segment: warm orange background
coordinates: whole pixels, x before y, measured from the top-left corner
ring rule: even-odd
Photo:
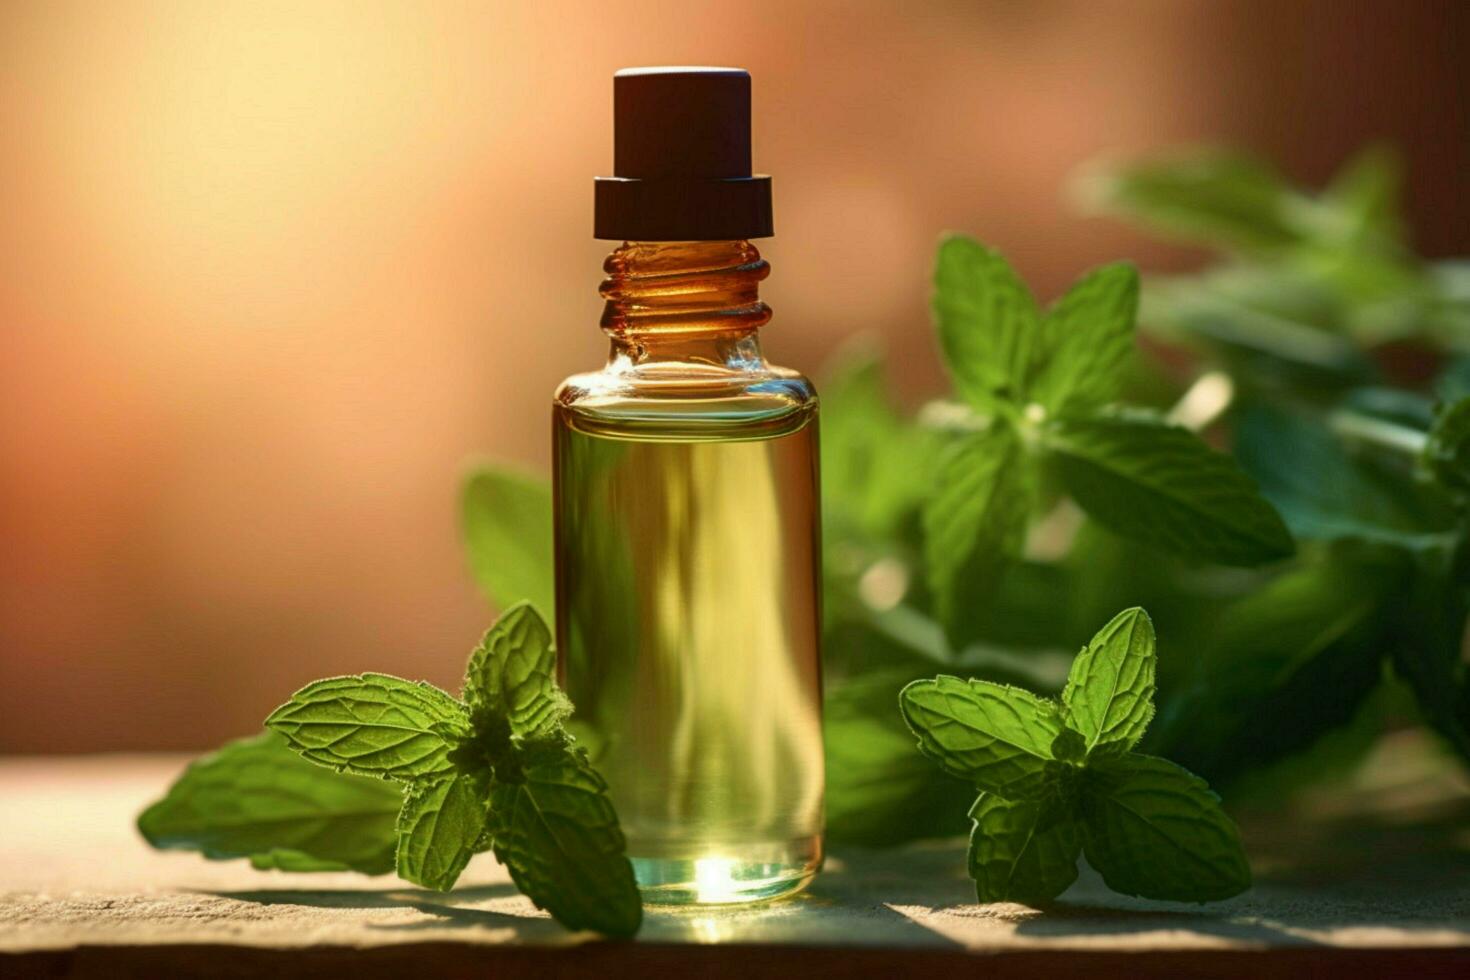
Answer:
[[[451,684],[488,614],[469,583],[457,542],[454,501],[460,461],[478,450],[544,467],[549,394],[561,376],[599,361],[597,280],[605,245],[590,240],[591,177],[611,166],[610,75],[619,66],[654,63],[739,64],[755,73],[757,168],[775,174],[778,238],[762,246],[773,265],[768,348],[778,360],[813,371],[841,338],[863,329],[884,335],[910,396],[938,380],[924,312],[929,251],[941,228],[964,228],[1004,247],[1047,295],[1088,264],[1123,255],[1172,268],[1190,260],[1110,222],[1078,218],[1061,191],[1070,172],[1097,154],[1214,138],[1261,150],[1298,178],[1318,182],[1356,145],[1387,137],[1406,149],[1419,244],[1435,255],[1467,249],[1466,4],[1411,0],[1050,2],[398,3],[10,3],[0,8],[0,749],[34,751],[204,746],[246,731],[297,684],[327,673],[376,668]]]

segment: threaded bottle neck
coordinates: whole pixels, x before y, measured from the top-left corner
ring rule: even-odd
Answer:
[[[771,318],[770,310],[759,298],[759,283],[769,274],[769,266],[749,241],[739,240],[684,242],[627,242],[610,254],[603,265],[607,276],[599,291],[606,301],[600,327],[615,340],[650,346],[704,340],[733,339],[751,336]]]

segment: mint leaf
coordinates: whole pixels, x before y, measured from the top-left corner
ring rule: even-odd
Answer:
[[[310,760],[346,772],[410,780],[445,773],[453,766],[448,756],[453,741],[470,733],[464,705],[437,688],[384,674],[368,673],[321,680],[303,687],[266,719],[267,727],[285,736],[291,747]]]
[[[942,675],[936,678],[914,681],[900,692],[900,707],[906,722],[918,740],[920,751],[938,763],[947,772],[972,784],[977,788],[1012,800],[1035,798],[1046,789],[1052,742],[1062,729],[1055,703],[1018,688]]]
[[[1292,555],[1295,545],[1280,517],[1230,457],[1212,450],[1194,434],[1142,413],[1117,413],[1080,419],[1060,419],[1047,428],[1045,438],[1051,462],[1063,485],[1083,509],[1105,526],[1130,539],[1188,557],[1232,565],[1255,565]]]
[[[471,656],[467,670],[464,696],[472,711],[484,712],[507,721],[512,735],[520,737],[537,737],[553,733],[572,712],[571,703],[556,685],[556,659],[551,634],[545,622],[529,603],[520,603],[505,611],[486,634]]]
[[[1135,607],[1120,613],[1097,633],[1073,661],[1062,697],[1064,723],[1084,737],[1087,753],[1100,749],[1117,752],[1127,751],[1138,743],[1152,717],[1155,686],[1155,634],[1152,622],[1143,609]]]
[[[1345,542],[1327,549],[1321,556],[1222,606],[1203,646],[1195,654],[1192,675],[1176,689],[1149,733],[1149,747],[1218,785],[1307,749],[1334,729],[1352,723],[1365,699],[1381,684],[1384,653],[1412,633],[1395,627],[1393,616],[1403,607],[1410,564],[1406,552]]]
[[[979,409],[988,410],[998,402],[1022,403],[1039,319],[1034,297],[1006,260],[996,252],[965,235],[952,235],[941,241],[937,258],[932,305],[944,358],[958,392]]]
[[[1205,151],[1177,158],[1126,165],[1085,175],[1081,190],[1094,206],[1132,215],[1164,232],[1189,240],[1218,245],[1252,253],[1274,253],[1304,240],[1297,216],[1309,205],[1309,200],[1293,191],[1277,174],[1257,160],[1229,152]]]
[[[940,465],[938,484],[923,511],[925,557],[938,616],[954,639],[966,632],[966,616],[997,587],[1001,575],[1022,551],[1034,490],[1028,462],[1012,427],[997,421],[988,431],[968,437],[951,448]]]
[[[248,857],[256,867],[297,871],[350,870],[379,875],[393,870],[394,822],[403,796],[395,785],[378,780],[329,772],[293,753],[278,734],[266,733],[233,742],[189,764],[164,797],[147,808],[138,818],[138,829],[155,848],[197,850],[213,861]]]
[[[969,873],[975,881],[978,902],[984,903],[1005,901],[1039,905],[1052,901],[1077,879],[1077,861],[1081,851],[1081,836],[1068,808],[1056,800],[1009,801],[989,793],[981,793],[969,812],[974,822],[968,854]]]
[[[456,772],[439,780],[416,782],[409,787],[396,827],[398,837],[396,868],[399,877],[416,884],[443,891],[451,889],[477,849],[477,845],[486,827],[488,799],[488,772]]]
[[[606,795],[607,785],[587,760],[585,752],[557,738],[528,743],[519,773],[498,770],[491,790],[490,825],[496,857],[507,867],[520,891],[570,929],[591,929],[610,936],[630,936],[638,930],[642,917],[641,901],[615,813]]]
[[[1357,539],[1413,548],[1428,546],[1451,528],[1453,516],[1432,505],[1402,467],[1375,466],[1371,459],[1350,452],[1326,425],[1304,413],[1251,400],[1238,413],[1235,428],[1235,453],[1239,462],[1300,538],[1328,540]]]
[[[1251,877],[1237,830],[1205,782],[1177,765],[1156,757],[1131,754],[1097,761],[1086,769],[1081,807],[1085,856],[1112,890],[1145,898],[1197,902],[1214,901],[1232,897],[1250,887]]]
[[[550,615],[554,608],[552,509],[550,482],[503,465],[487,464],[473,468],[464,481],[461,499],[461,519],[470,565],[477,583],[494,605],[504,608],[524,599]]]
[[[1342,330],[1342,301],[1336,290],[1296,264],[1231,265],[1211,269],[1195,277],[1151,281],[1144,292],[1145,323],[1203,340],[1237,377],[1270,377],[1272,385],[1288,383],[1299,388],[1337,387],[1370,381],[1379,375],[1374,361]]]
[[[1029,397],[1056,415],[1089,411],[1116,400],[1121,389],[1124,368],[1133,351],[1139,288],[1137,272],[1131,264],[1121,263],[1096,268],[1077,281],[1046,314],[1041,328],[1043,355]]]

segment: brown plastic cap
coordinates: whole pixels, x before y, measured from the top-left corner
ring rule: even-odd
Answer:
[[[712,67],[649,67],[625,69],[614,75],[614,175],[595,180],[595,237],[602,239],[658,241],[721,240],[766,237],[772,234],[770,177],[751,174],[750,112],[752,80],[743,69]]]

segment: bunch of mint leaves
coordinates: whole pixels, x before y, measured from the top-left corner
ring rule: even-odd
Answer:
[[[1138,288],[1137,272],[1127,264],[1106,265],[1082,277],[1044,314],[1005,258],[971,238],[956,235],[941,242],[936,265],[933,307],[942,351],[957,392],[973,412],[977,431],[954,440],[938,463],[937,490],[924,502],[925,559],[938,617],[956,642],[973,637],[974,595],[993,591],[1011,563],[1021,556],[1030,519],[1041,501],[1043,476],[1049,477],[1094,519],[1117,534],[1153,548],[1228,565],[1257,565],[1292,555],[1294,542],[1282,519],[1230,457],[1213,450],[1195,434],[1148,410],[1116,406],[1133,346]]]
[[[1318,798],[1339,790],[1382,735],[1422,723],[1443,738],[1414,741],[1427,767],[1448,767],[1441,745],[1470,761],[1470,664],[1463,652],[1470,592],[1466,497],[1452,461],[1470,456],[1470,353],[1470,261],[1424,260],[1410,246],[1398,202],[1401,168],[1392,153],[1372,147],[1349,161],[1322,192],[1293,185],[1268,164],[1227,150],[1204,149],[1094,167],[1082,180],[1089,203],[1219,254],[1196,275],[1145,276],[1140,295],[1139,342],[1128,344],[1104,401],[1061,409],[1176,421],[1217,451],[1211,463],[1231,470],[1226,481],[1273,508],[1297,546],[1291,556],[1238,559],[1138,532],[1126,520],[1153,522],[1163,510],[1115,480],[1116,501],[1135,501],[1119,515],[1097,505],[1053,448],[1058,412],[1044,365],[1027,376],[1021,397],[994,397],[1009,376],[989,369],[990,393],[956,381],[956,394],[903,412],[888,393],[882,358],[870,346],[846,351],[822,381],[829,831],[834,840],[878,845],[965,830],[960,806],[974,791],[941,772],[911,767],[908,731],[887,707],[903,683],[941,671],[1052,692],[1061,690],[1068,655],[1120,607],[1147,607],[1167,650],[1190,651],[1158,663],[1158,718],[1140,745],[1205,777],[1237,806],[1277,812],[1308,787]],[[1031,309],[1003,269],[992,276],[986,249],[946,243],[937,262],[936,322],[942,332],[981,326],[983,341],[941,341],[942,351],[985,350],[992,339],[1013,336],[1011,306]],[[974,518],[976,556],[961,565],[935,509],[946,485]],[[954,448],[988,440],[1027,463],[1023,480],[977,448]],[[1043,334],[1027,346],[1027,362],[1065,356]],[[1079,325],[1101,341],[1111,307],[1101,303]],[[1001,492],[968,494],[965,481]],[[962,250],[948,268],[944,248]]]
[[[1074,649],[1087,622],[1158,595],[1114,591],[1115,563],[1142,563],[1171,578],[1165,564],[1254,566],[1277,564],[1294,553],[1294,540],[1279,514],[1232,457],[1215,449],[1154,404],[1121,401],[1136,369],[1135,332],[1139,285],[1135,269],[1120,262],[1084,274],[1052,307],[1043,310],[1005,258],[972,238],[954,234],[941,242],[935,264],[933,310],[940,348],[958,400],[930,404],[916,420],[905,419],[887,403],[876,357],[853,359],[824,386],[823,454],[827,581],[829,823],[838,839],[876,845],[961,830],[952,805],[967,789],[939,774],[915,773],[908,762],[908,734],[884,714],[892,692],[937,667],[982,672],[992,680],[1037,686],[1056,683],[1038,664],[1005,653],[1037,646]],[[1070,511],[1090,516],[1057,561],[1030,556],[1030,540]],[[879,575],[892,575],[899,594],[876,599],[869,587]],[[924,800],[925,820],[910,817],[913,800]]]
[[[1057,899],[1076,879],[1080,853],[1114,891],[1152,899],[1201,902],[1228,898],[1250,887],[1251,879],[1238,831],[1204,781],[1167,760],[1133,752],[1152,717],[1156,673],[1155,632],[1147,613],[1137,607],[1119,613],[1076,656],[1060,699],[1043,698],[1016,687],[945,675],[908,684],[900,694],[900,707],[922,753],[980,792],[968,812],[973,822],[967,863],[980,902],[1010,901],[1038,905]]]
[[[1404,165],[1391,147],[1369,146],[1346,161],[1320,192],[1294,185],[1266,161],[1229,149],[1201,148],[1093,166],[1078,182],[1079,197],[1093,210],[1123,216],[1167,237],[1216,251],[1220,258],[1195,274],[1154,277],[1146,293],[1145,324],[1162,340],[1211,352],[1242,382],[1286,386],[1303,395],[1390,381],[1402,391],[1422,388],[1422,356],[1461,360],[1470,330],[1470,262],[1460,259],[1423,260],[1411,249],[1401,205]],[[1412,363],[1379,355],[1414,353]]]
[[[1156,742],[1218,779],[1249,776],[1283,755],[1312,751],[1308,772],[1343,771],[1366,751],[1380,730],[1418,715],[1463,759],[1470,760],[1470,672],[1463,650],[1470,591],[1470,526],[1466,519],[1466,487],[1456,471],[1470,444],[1470,260],[1424,259],[1414,253],[1402,210],[1404,164],[1388,146],[1370,146],[1348,159],[1320,192],[1295,185],[1265,161],[1225,149],[1207,148],[1097,166],[1082,180],[1083,195],[1094,207],[1217,253],[1217,259],[1195,274],[1153,277],[1144,293],[1143,322],[1153,342],[1192,354],[1200,369],[1228,376],[1234,393],[1225,416],[1236,456],[1284,517],[1305,551],[1304,561],[1278,578],[1228,599],[1216,616],[1223,626],[1166,702]]]
[[[451,889],[474,854],[491,849],[521,891],[563,925],[621,938],[637,933],[642,917],[641,901],[606,785],[564,727],[573,707],[555,683],[555,654],[548,626],[529,603],[507,608],[470,656],[461,699],[428,684],[372,673],[320,680],[302,688],[266,718],[267,733],[232,744],[191,765],[165,796],[139,816],[140,831],[155,847],[195,849],[214,859],[248,857],[254,866],[292,871],[352,870],[374,875],[394,871],[407,882],[441,890]]]

